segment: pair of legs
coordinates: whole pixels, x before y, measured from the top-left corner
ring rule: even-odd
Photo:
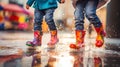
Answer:
[[[97,33],[96,44],[94,44],[98,47],[101,47],[102,46],[104,42],[103,38],[105,35],[105,33],[103,29],[102,24],[100,20],[96,14],[97,4],[98,6],[99,0],[82,0],[84,1],[79,0],[76,2],[75,13],[74,11],[75,19],[75,25],[76,31],[75,29],[76,37],[76,44],[72,44],[71,43],[70,48],[80,49],[79,48],[84,46],[84,38],[85,34],[84,27],[84,17],[86,17],[93,25],[94,26]]]
[[[57,30],[53,19],[53,15],[55,8],[52,8],[43,10],[35,9],[34,16],[35,17],[34,22],[34,37],[33,41],[28,41],[27,44],[29,46],[41,46],[42,36],[43,32],[42,31],[42,24],[43,18],[45,15],[45,20],[47,23],[51,34],[51,38],[49,43],[47,44],[49,45],[53,45],[57,43],[58,41],[57,34]]]

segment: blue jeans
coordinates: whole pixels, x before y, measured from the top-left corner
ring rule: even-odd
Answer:
[[[75,19],[75,26],[76,30],[84,30],[84,17],[85,15],[87,19],[96,27],[100,27],[102,25],[101,22],[96,14],[96,11],[99,0],[86,0],[80,1],[78,0],[76,4],[75,13],[74,11]]]
[[[56,30],[56,27],[53,19],[53,15],[55,8],[50,8],[52,9],[47,9],[43,10],[35,9],[34,16],[35,16],[34,21],[34,30],[37,30],[42,31],[42,24],[43,18],[45,15],[45,20],[47,23],[50,30]]]

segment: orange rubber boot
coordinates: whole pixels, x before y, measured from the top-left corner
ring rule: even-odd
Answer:
[[[104,38],[106,35],[105,31],[104,31],[102,26],[100,27],[96,27],[95,29],[97,33],[96,41],[95,45],[97,46],[95,47],[102,47],[104,43]]]
[[[80,30],[76,30],[75,32],[76,36],[76,44],[70,44],[70,48],[74,49],[78,49],[84,47],[84,41],[85,31]]]

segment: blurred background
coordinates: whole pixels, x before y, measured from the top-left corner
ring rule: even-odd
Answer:
[[[32,31],[33,27],[34,9],[32,8],[29,9],[31,10],[27,10],[26,11],[25,6],[27,0],[0,0],[0,30],[10,30],[25,31]],[[71,0],[66,0],[65,4],[59,4],[59,6],[56,10],[54,14],[54,20],[59,31],[60,30],[73,30],[74,28],[74,9],[71,3]],[[106,20],[106,6],[103,7],[97,11],[97,13],[103,23],[104,28],[105,28]],[[43,31],[44,32],[48,32],[48,27],[45,21],[43,19],[43,25],[42,23]],[[88,27],[87,25],[89,25],[89,23],[86,19],[85,21],[86,22],[85,25],[85,29],[89,28]]]

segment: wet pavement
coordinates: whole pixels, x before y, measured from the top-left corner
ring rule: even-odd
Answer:
[[[15,49],[7,50],[0,50],[0,59],[3,58],[7,59],[5,58],[12,56],[9,54],[11,54],[16,57],[11,59],[7,60],[4,61],[4,59],[0,60],[0,67],[120,67],[120,39],[111,39],[105,38],[105,43],[103,47],[101,48],[97,48],[94,46],[95,40],[95,33],[93,32],[94,36],[93,34],[89,39],[89,35],[87,34],[86,33],[85,40],[85,51],[77,52],[71,52],[71,50],[69,48],[69,44],[75,42],[74,33],[75,32],[69,31],[59,31],[58,34],[60,39],[58,44],[57,42],[55,49],[48,49],[47,47],[47,43],[49,40],[50,36],[48,33],[44,33],[42,41],[42,45],[41,47],[37,47],[37,50],[33,49],[31,49],[27,46],[25,45],[26,41],[31,40],[33,39],[33,35],[32,32],[18,32],[8,31],[10,32],[4,31],[0,31],[0,46],[2,46],[11,47]],[[16,55],[17,49],[19,49],[23,52],[20,54]]]

